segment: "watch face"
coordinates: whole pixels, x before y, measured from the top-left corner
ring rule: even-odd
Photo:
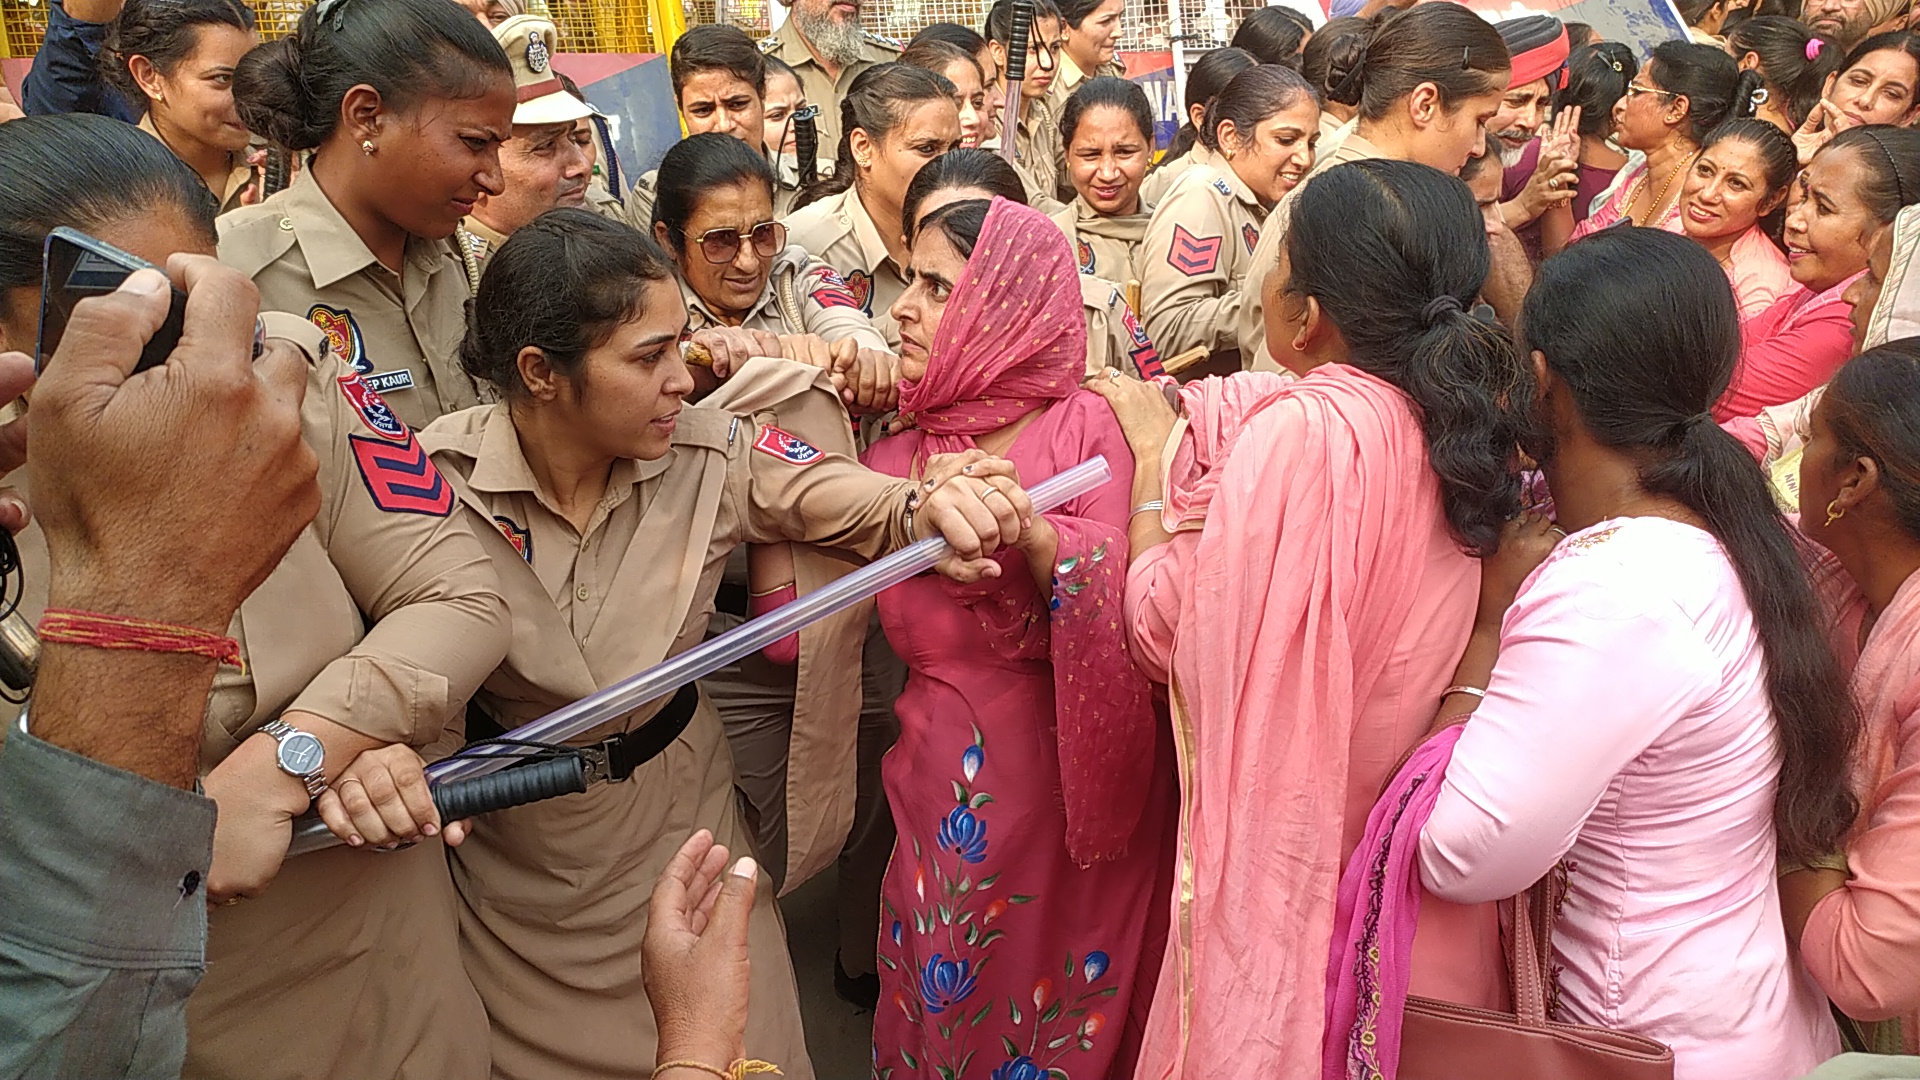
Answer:
[[[318,738],[306,732],[296,732],[279,741],[278,761],[283,770],[296,775],[303,775],[318,770],[324,759],[324,747]]]

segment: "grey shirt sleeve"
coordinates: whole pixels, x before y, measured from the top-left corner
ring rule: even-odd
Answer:
[[[210,800],[85,758],[15,730],[0,747],[0,1078],[174,1078],[180,1074],[186,1049],[185,1003],[203,974],[207,924],[204,880],[211,858],[216,805]]]

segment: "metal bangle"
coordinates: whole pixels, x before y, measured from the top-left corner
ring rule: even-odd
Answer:
[[[1444,690],[1441,699],[1457,694],[1466,694],[1479,699],[1484,699],[1487,693],[1485,689],[1466,685],[1453,685]]]
[[[1164,510],[1164,500],[1156,499],[1141,503],[1133,508],[1130,514],[1130,518],[1148,512],[1159,512]]]

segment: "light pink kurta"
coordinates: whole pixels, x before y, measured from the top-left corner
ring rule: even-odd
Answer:
[[[1146,554],[1130,571],[1126,602],[1136,658],[1150,670],[1171,668],[1183,798],[1173,926],[1136,1075],[1140,1079],[1237,1077],[1318,1079],[1325,1014],[1325,973],[1339,876],[1390,769],[1426,729],[1465,646],[1477,597],[1479,570],[1450,535],[1415,407],[1401,390],[1352,366],[1329,364],[1293,383],[1257,385],[1243,402],[1218,394],[1217,409],[1188,407],[1197,443],[1218,479],[1207,505],[1184,507],[1203,524]],[[1435,917],[1459,920],[1439,940],[1453,952],[1437,969],[1475,992],[1443,995],[1485,1004],[1499,960],[1493,912],[1434,902]],[[1174,489],[1168,509],[1188,502]]]
[[[1756,224],[1741,234],[1731,247],[1726,269],[1742,321],[1758,316],[1802,287],[1792,278],[1786,255]]]
[[[1871,630],[1852,676],[1865,727],[1855,776],[1863,813],[1845,849],[1852,880],[1817,904],[1801,937],[1802,957],[1818,983],[1842,1010],[1859,1020],[1901,1019],[1906,1053],[1920,1049],[1915,1012],[1920,1010],[1920,573],[1908,578]]]
[[[1555,933],[1562,1019],[1631,1031],[1673,1047],[1676,1080],[1782,1080],[1800,1076],[1838,1050],[1837,1034],[1820,995],[1787,947],[1775,883],[1776,842],[1772,816],[1779,761],[1759,639],[1736,573],[1715,538],[1703,531],[1661,518],[1624,518],[1600,523],[1565,540],[1528,580],[1504,622],[1501,654],[1484,701],[1456,746],[1441,796],[1421,838],[1422,876],[1432,892],[1464,903],[1506,897],[1525,889],[1564,856],[1570,861],[1569,890]]]

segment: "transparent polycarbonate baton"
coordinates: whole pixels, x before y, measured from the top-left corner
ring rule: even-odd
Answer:
[[[896,552],[799,599],[506,734],[515,740],[557,744],[611,721],[846,608],[932,568],[948,551],[945,540],[934,536]],[[1047,512],[1110,481],[1112,474],[1104,457],[1098,455],[1027,489],[1036,512]],[[488,774],[513,763],[523,751],[494,744],[480,744],[428,767],[429,780],[448,781]]]

